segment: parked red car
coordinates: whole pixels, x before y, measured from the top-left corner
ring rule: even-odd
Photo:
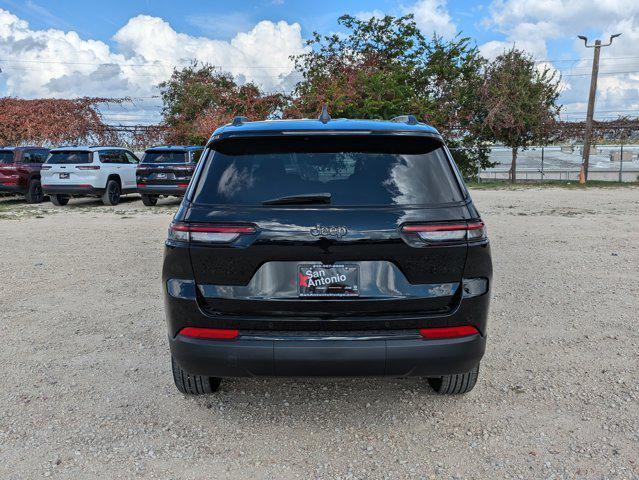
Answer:
[[[40,181],[40,171],[49,154],[49,149],[38,147],[0,147],[0,192],[11,193],[24,195],[28,203],[39,203],[45,200]]]

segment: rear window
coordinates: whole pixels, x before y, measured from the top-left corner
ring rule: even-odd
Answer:
[[[151,152],[146,152],[143,158],[142,163],[147,164],[161,164],[165,163],[174,164],[182,164],[186,163],[187,159],[187,152],[156,151]]]
[[[232,139],[219,142],[204,168],[193,197],[194,203],[209,204],[258,205],[266,201],[287,196],[326,193],[331,195],[330,205],[351,206],[374,205],[429,205],[461,201],[463,197],[441,143],[426,137],[301,137],[287,137],[267,138]]]
[[[8,164],[13,163],[14,156],[14,152],[10,150],[0,150],[0,164]]]
[[[52,152],[46,163],[51,164],[81,164],[92,163],[92,152],[64,151],[55,151],[57,152]]]

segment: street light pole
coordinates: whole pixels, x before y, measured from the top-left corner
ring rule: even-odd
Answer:
[[[588,105],[586,121],[586,127],[581,167],[579,179],[579,183],[586,183],[588,175],[589,161],[592,132],[592,127],[596,94],[599,67],[600,51],[601,47],[610,46],[615,38],[622,34],[616,34],[611,36],[608,44],[602,44],[600,40],[596,40],[594,44],[588,45],[588,39],[584,36],[578,36],[579,39],[583,40],[586,48],[594,48],[594,52]]]

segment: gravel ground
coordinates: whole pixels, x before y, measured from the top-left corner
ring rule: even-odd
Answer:
[[[0,379],[0,479],[62,478],[304,478],[550,478],[639,479],[639,336],[637,325],[639,302],[639,188],[574,190],[530,189],[472,192],[489,227],[495,270],[489,344],[476,389],[465,397],[436,397],[421,379],[246,379],[224,382],[218,395],[185,399],[172,385],[160,287],[163,241],[175,202],[164,201],[156,210],[144,207],[137,199],[112,209],[90,200],[71,201],[71,207],[27,206],[14,200],[0,199],[0,259],[2,278],[0,293],[0,360],[4,373]]]

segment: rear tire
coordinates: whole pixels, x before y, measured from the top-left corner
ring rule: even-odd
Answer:
[[[182,393],[188,395],[201,395],[210,394],[218,390],[221,382],[220,378],[195,375],[190,374],[182,369],[172,357],[171,359],[173,376],[176,387]]]
[[[158,200],[158,196],[156,195],[151,195],[141,194],[142,200],[144,205],[147,206],[154,206],[157,204]]]
[[[27,191],[25,195],[26,201],[31,204],[41,203],[44,200],[44,196],[40,180],[32,179],[29,183]]]
[[[121,195],[121,188],[119,182],[110,178],[107,183],[105,190],[102,196],[102,201],[104,205],[109,206],[114,206],[119,204]]]
[[[50,199],[50,200],[54,205],[59,206],[63,206],[67,205],[69,201],[69,197],[62,195],[52,194],[54,195],[49,195]]]
[[[429,384],[436,393],[444,395],[453,395],[464,394],[471,391],[475,385],[477,381],[479,370],[479,364],[469,372],[461,374],[455,374],[429,378],[427,379]]]

